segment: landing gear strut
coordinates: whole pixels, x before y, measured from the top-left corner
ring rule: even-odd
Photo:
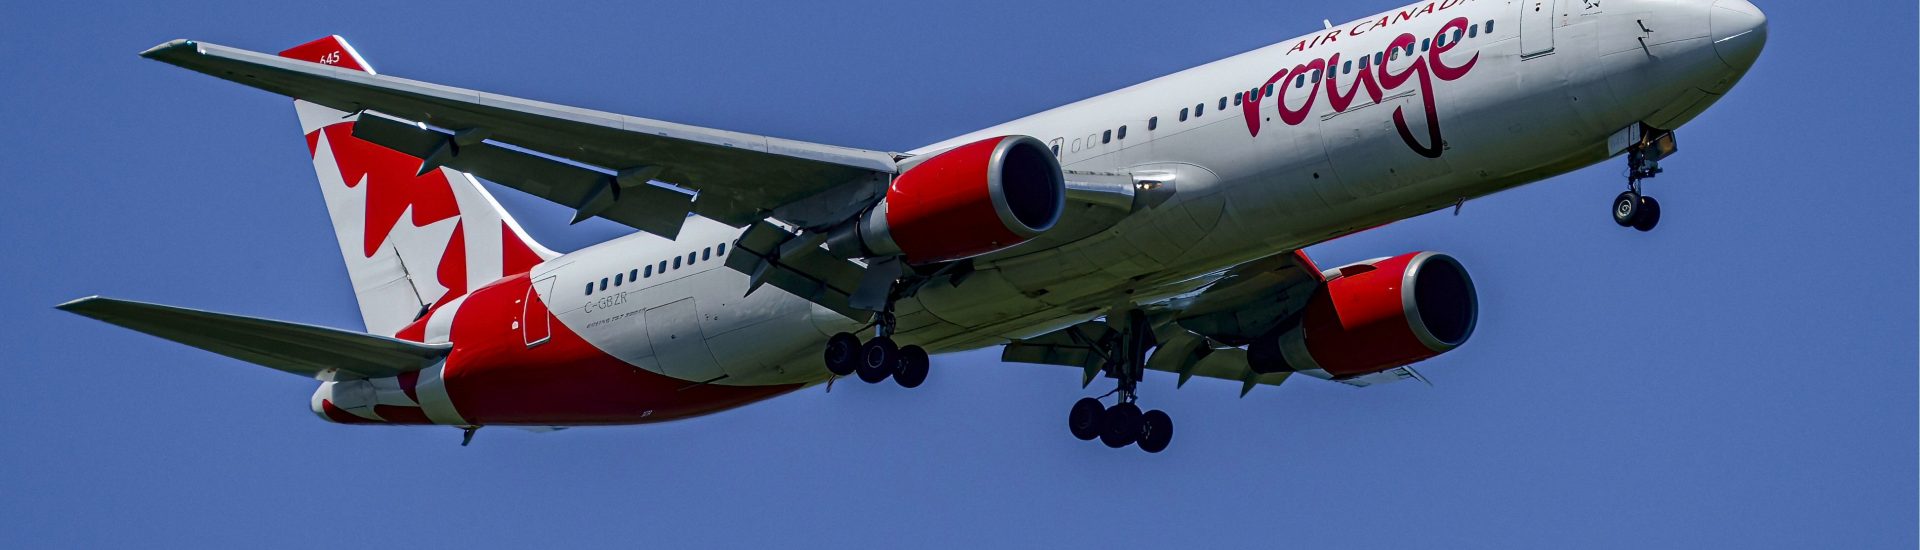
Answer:
[[[877,336],[863,344],[858,337],[850,333],[839,333],[830,338],[825,349],[824,358],[828,370],[837,376],[857,375],[861,380],[870,383],[879,383],[890,377],[903,388],[916,388],[924,382],[930,370],[930,359],[928,353],[918,345],[897,346],[892,337],[896,328],[896,320],[890,309],[878,314],[875,327]]]
[[[1658,224],[1661,217],[1660,202],[1642,192],[1642,181],[1653,178],[1664,171],[1658,163],[1677,150],[1673,132],[1641,125],[1632,134],[1637,136],[1627,148],[1629,169],[1628,178],[1628,190],[1615,197],[1611,208],[1614,221],[1622,227],[1631,227],[1642,232],[1652,231]]]
[[[1120,448],[1135,444],[1148,453],[1159,453],[1169,445],[1173,432],[1170,416],[1159,410],[1142,411],[1138,404],[1137,386],[1142,377],[1147,352],[1155,345],[1151,329],[1142,313],[1136,310],[1127,314],[1127,328],[1119,332],[1118,337],[1105,339],[1095,345],[1095,350],[1104,360],[1102,371],[1109,377],[1117,380],[1117,388],[1106,395],[1117,395],[1117,402],[1111,407],[1105,406],[1099,398],[1087,397],[1076,402],[1070,411],[1068,422],[1071,434],[1084,441],[1098,439],[1109,448]]]

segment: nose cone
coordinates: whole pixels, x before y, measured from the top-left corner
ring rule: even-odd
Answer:
[[[1767,34],[1766,15],[1746,0],[1716,0],[1711,10],[1710,25],[1715,51],[1724,63],[1736,70],[1744,72],[1756,61],[1764,46]]]

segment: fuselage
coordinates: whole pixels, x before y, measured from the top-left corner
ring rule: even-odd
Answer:
[[[1572,0],[1439,0],[1406,6],[924,147],[910,154],[927,154],[992,136],[1029,135],[1050,143],[1067,171],[1150,174],[1171,188],[1164,201],[1106,228],[1067,240],[1038,241],[976,260],[974,271],[958,284],[932,283],[898,305],[899,339],[940,353],[974,349],[1030,337],[1100,316],[1116,303],[1150,303],[1197,290],[1231,266],[1432,211],[1607,160],[1620,152],[1615,136],[1631,126],[1677,129],[1727,93],[1757,56],[1765,21],[1741,0],[1609,0],[1603,8]],[[328,382],[313,399],[318,412],[339,421],[320,404],[343,392],[405,392],[423,411],[401,423],[565,425],[635,423],[673,419],[731,408],[829,379],[818,350],[830,334],[860,330],[863,324],[774,287],[750,292],[748,276],[722,265],[741,229],[694,217],[675,241],[638,233],[558,257],[438,308],[402,336],[455,345],[447,361],[410,380]],[[469,411],[462,393],[482,388],[514,388],[533,404],[492,404]]]

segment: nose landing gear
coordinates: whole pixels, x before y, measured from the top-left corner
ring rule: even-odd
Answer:
[[[1632,138],[1626,149],[1629,167],[1628,180],[1628,190],[1615,197],[1611,209],[1614,222],[1623,227],[1630,227],[1642,232],[1649,232],[1657,226],[1661,217],[1660,202],[1642,192],[1642,181],[1653,178],[1664,171],[1658,163],[1678,150],[1673,132],[1654,128],[1642,124],[1626,131]]]
[[[1613,201],[1613,217],[1615,222],[1622,227],[1631,227],[1639,231],[1648,232],[1655,228],[1660,220],[1661,213],[1658,201],[1652,197],[1643,195],[1636,190],[1630,190],[1620,194]]]

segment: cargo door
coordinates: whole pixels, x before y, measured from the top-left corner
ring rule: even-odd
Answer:
[[[723,378],[727,374],[716,361],[709,348],[699,322],[697,307],[694,298],[688,298],[646,310],[644,315],[650,341],[662,372],[672,377],[694,382],[711,382]]]

